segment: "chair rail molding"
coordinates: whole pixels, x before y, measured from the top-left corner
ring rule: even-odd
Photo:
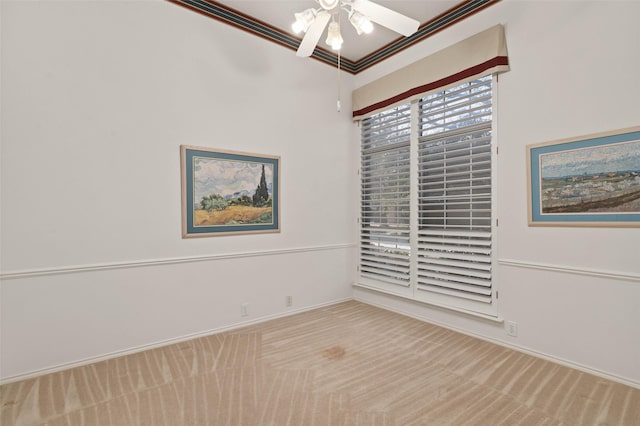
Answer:
[[[524,261],[508,259],[498,259],[498,265],[521,268],[534,269],[563,273],[576,274],[597,277],[636,282],[640,282],[640,274],[631,272],[623,272],[597,269],[587,268],[579,268],[560,265]]]
[[[246,252],[230,253],[208,255],[152,259],[102,263],[46,268],[41,268],[4,272],[0,273],[0,280],[4,281],[9,280],[42,276],[66,274],[117,269],[123,269],[175,264],[221,260],[290,254],[323,251],[349,249],[357,247],[356,243],[345,243],[343,244],[338,244],[303,247]]]

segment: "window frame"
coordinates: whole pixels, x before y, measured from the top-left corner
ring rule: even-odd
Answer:
[[[489,223],[490,235],[490,291],[490,303],[467,300],[459,297],[425,291],[418,285],[418,258],[420,254],[418,248],[419,216],[419,176],[418,153],[420,141],[419,128],[419,105],[422,98],[409,102],[411,110],[411,133],[409,145],[410,153],[410,274],[409,285],[404,287],[377,280],[361,272],[362,237],[359,246],[358,263],[359,277],[356,285],[420,302],[489,318],[498,318],[498,289],[496,277],[497,251],[497,176],[498,171],[497,150],[498,143],[497,126],[497,97],[498,83],[497,74],[490,74],[464,82],[458,82],[448,87],[440,88],[436,93],[454,89],[462,85],[477,81],[484,78],[489,78],[491,86],[490,95],[490,102],[491,114],[489,131],[490,135],[490,197],[491,202]],[[361,238],[364,224],[362,220],[362,174],[367,172],[363,168],[359,170],[360,178],[360,230],[359,235]],[[362,162],[362,137],[361,135],[360,167],[364,166]]]

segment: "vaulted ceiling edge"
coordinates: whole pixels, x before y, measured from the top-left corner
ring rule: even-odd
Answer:
[[[418,31],[409,37],[401,37],[397,39],[378,50],[358,60],[354,61],[344,57],[340,57],[340,67],[345,71],[356,74],[427,38],[449,26],[460,21],[501,0],[466,0],[458,5],[419,27]],[[301,39],[291,35],[271,25],[224,5],[211,0],[166,0],[202,14],[286,47],[294,51],[298,49]],[[338,63],[337,55],[333,52],[317,46],[311,57],[335,67]]]

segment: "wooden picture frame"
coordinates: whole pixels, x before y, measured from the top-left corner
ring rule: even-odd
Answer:
[[[182,217],[182,238],[220,236],[280,232],[280,157],[182,145],[180,149],[181,153]]]
[[[557,226],[640,227],[640,126],[619,130],[527,146],[528,196],[528,226]]]

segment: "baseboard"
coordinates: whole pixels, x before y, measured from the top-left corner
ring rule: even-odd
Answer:
[[[28,379],[86,365],[161,347],[215,334],[234,330],[275,319],[281,318],[348,301],[353,300],[413,318],[417,320],[433,324],[457,332],[537,357],[542,359],[629,386],[640,389],[640,383],[574,362],[486,336],[478,334],[396,308],[384,304],[367,301],[357,297],[350,297],[287,311],[204,331],[181,336],[106,354],[87,358],[5,378],[0,378],[0,385]]]
[[[390,311],[428,323],[432,324],[457,332],[508,348],[558,364],[609,380],[639,389],[640,389],[640,382],[635,381],[606,372],[568,360],[540,352],[524,347],[507,342],[471,332],[437,321],[393,307],[380,303],[371,302],[357,297],[353,297],[356,301]]]
[[[133,354],[174,344],[198,338],[229,331],[235,330],[252,325],[305,312],[348,301],[353,300],[353,298],[349,297],[328,302],[296,309],[292,309],[279,313],[265,316],[225,326],[151,343],[105,354],[86,358],[79,360],[54,366],[0,379],[0,385],[34,378],[40,376],[74,368],[119,357]]]

